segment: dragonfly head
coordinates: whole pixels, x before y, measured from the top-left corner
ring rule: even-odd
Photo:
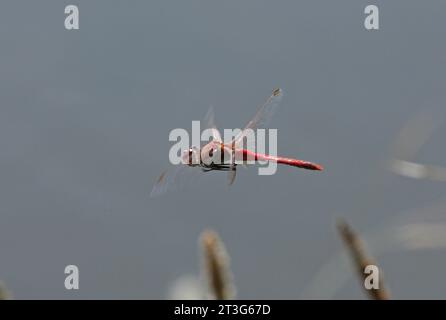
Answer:
[[[183,164],[191,166],[195,166],[200,164],[200,153],[198,148],[197,147],[193,147],[183,151],[182,158],[182,160],[181,158]]]

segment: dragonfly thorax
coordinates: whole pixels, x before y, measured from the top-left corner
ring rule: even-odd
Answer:
[[[203,166],[216,166],[227,165],[231,163],[231,152],[229,148],[225,145],[221,143],[210,142],[202,147],[200,151],[201,158],[201,162]]]
[[[185,165],[193,166],[197,166],[200,165],[201,162],[200,157],[200,152],[198,148],[194,147],[188,149],[183,151],[181,158],[181,162]]]
[[[183,151],[182,158],[182,163],[186,165],[194,167],[197,166],[210,169],[215,168],[221,166],[226,166],[231,164],[231,150],[226,146],[220,143],[210,142],[201,148],[193,147]]]

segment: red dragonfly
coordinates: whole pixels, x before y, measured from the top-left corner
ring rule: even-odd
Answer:
[[[194,182],[198,172],[223,171],[228,172],[228,181],[230,186],[233,183],[236,175],[237,164],[249,164],[261,161],[269,161],[290,166],[311,170],[324,170],[321,165],[307,161],[291,158],[275,156],[251,151],[243,147],[249,132],[256,129],[267,125],[283,96],[283,91],[280,89],[275,89],[258,111],[254,117],[246,126],[232,141],[225,143],[222,140],[220,134],[215,125],[213,107],[210,108],[205,118],[205,125],[206,129],[210,129],[212,133],[212,140],[199,148],[194,146],[182,152],[181,160],[181,164],[171,171],[164,171],[160,176],[155,184],[150,196],[156,196],[162,194],[171,189],[176,189],[184,187]]]

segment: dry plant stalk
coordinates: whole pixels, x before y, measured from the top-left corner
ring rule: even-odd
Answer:
[[[368,256],[363,247],[363,243],[355,231],[343,220],[340,218],[337,222],[338,231],[345,245],[349,252],[362,283],[364,284],[365,279],[368,275],[364,273],[364,271],[367,265],[376,265],[371,257]],[[382,274],[380,274],[379,281],[379,289],[366,289],[364,286],[364,289],[371,299],[378,300],[389,300],[389,294],[385,288],[382,279]]]
[[[206,230],[201,234],[200,243],[202,254],[203,272],[204,278],[207,283],[207,287],[211,298],[218,300],[228,300],[234,298],[234,287],[232,283],[232,275],[229,266],[229,257],[227,254],[223,244],[216,232],[210,230]]]

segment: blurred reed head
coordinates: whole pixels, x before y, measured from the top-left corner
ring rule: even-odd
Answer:
[[[202,285],[198,276],[190,274],[184,274],[179,277],[172,282],[168,287],[167,294],[167,298],[170,300],[200,300],[204,298],[203,290]]]
[[[355,268],[359,277],[361,284],[365,291],[371,299],[378,300],[385,300],[389,299],[389,294],[384,286],[382,273],[380,271],[379,278],[379,289],[366,289],[364,285],[364,281],[368,275],[364,273],[366,266],[371,265],[377,265],[374,261],[365,251],[362,241],[358,235],[351,227],[347,222],[342,219],[337,219],[337,226],[339,234],[352,259]]]
[[[0,300],[8,300],[12,299],[12,296],[10,292],[2,282],[0,280]]]
[[[199,240],[202,257],[202,273],[206,286],[209,298],[219,300],[226,300],[233,299],[235,295],[235,288],[232,279],[232,274],[230,270],[230,260],[223,243],[216,232],[212,230],[206,230],[202,232]]]

